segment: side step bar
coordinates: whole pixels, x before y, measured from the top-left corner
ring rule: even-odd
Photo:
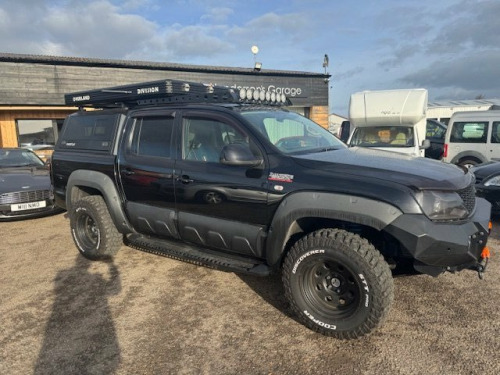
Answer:
[[[268,276],[270,273],[270,269],[267,265],[260,263],[254,263],[246,259],[224,256],[184,244],[178,242],[154,239],[138,234],[129,234],[125,239],[125,245],[140,250],[201,266],[224,271],[248,274],[259,276]]]

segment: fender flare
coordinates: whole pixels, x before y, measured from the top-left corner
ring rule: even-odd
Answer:
[[[83,196],[80,189],[75,189],[75,187],[88,187],[99,191],[103,197],[107,205],[109,212],[118,231],[124,234],[135,232],[130,224],[121,204],[121,199],[117,188],[113,180],[104,173],[90,170],[75,170],[69,177],[66,189],[66,203],[67,211],[71,214],[72,207],[75,202]]]
[[[268,264],[274,266],[279,262],[283,254],[287,242],[296,231],[296,224],[299,219],[309,217],[331,219],[335,219],[368,226],[380,231],[404,213],[401,210],[390,204],[381,201],[355,196],[342,194],[315,192],[298,192],[290,195],[283,200],[274,215],[268,235],[267,244],[267,258]]]
[[[465,157],[472,157],[479,160],[483,163],[488,161],[488,160],[482,153],[472,150],[465,150],[460,152],[456,155],[453,158],[450,163],[454,164],[458,164],[459,160]]]

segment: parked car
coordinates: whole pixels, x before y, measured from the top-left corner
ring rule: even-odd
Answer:
[[[43,162],[47,162],[52,154],[54,150],[54,145],[46,144],[39,144],[41,145],[36,145],[25,147],[27,148],[35,153]]]
[[[444,141],[446,133],[447,127],[446,125],[436,120],[432,119],[427,119],[426,130],[426,137],[430,142],[430,147],[425,150],[425,157],[434,159],[439,160],[443,157],[444,149]]]
[[[54,204],[54,196],[50,181],[49,168],[33,151],[21,148],[0,148],[0,220],[11,220],[42,216],[51,214],[63,211]]]
[[[500,110],[487,110],[482,111],[454,112],[450,120],[445,137],[445,149],[443,157],[443,161],[455,164],[469,168],[476,165],[490,161],[500,161]]]
[[[500,162],[491,162],[470,168],[476,178],[476,195],[484,198],[492,204],[492,212],[496,214],[500,214]]]

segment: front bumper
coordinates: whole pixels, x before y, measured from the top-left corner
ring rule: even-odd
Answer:
[[[408,256],[413,258],[415,269],[420,272],[434,276],[446,271],[459,271],[465,269],[478,269],[481,261],[481,252],[486,245],[489,234],[489,227],[491,204],[482,198],[476,198],[476,207],[474,215],[467,222],[453,223],[443,223],[430,221],[425,215],[402,215],[384,229],[398,240]]]
[[[11,221],[32,218],[40,217],[54,214],[59,213],[65,211],[56,205],[53,199],[44,200],[46,205],[42,208],[31,209],[20,211],[11,211],[11,204],[6,204],[0,205],[0,221]]]

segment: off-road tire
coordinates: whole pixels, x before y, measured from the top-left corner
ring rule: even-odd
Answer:
[[[123,238],[122,234],[118,232],[109,213],[107,206],[104,200],[101,196],[95,195],[85,197],[76,202],[73,206],[70,215],[70,222],[72,237],[78,249],[83,256],[92,260],[98,260],[113,257],[123,244]]]
[[[322,229],[305,236],[296,242],[285,258],[282,271],[282,278],[286,296],[294,312],[303,324],[313,330],[327,336],[331,336],[341,339],[353,339],[368,334],[380,325],[386,317],[393,300],[394,290],[393,278],[387,262],[375,247],[366,240],[355,234],[339,229]]]

